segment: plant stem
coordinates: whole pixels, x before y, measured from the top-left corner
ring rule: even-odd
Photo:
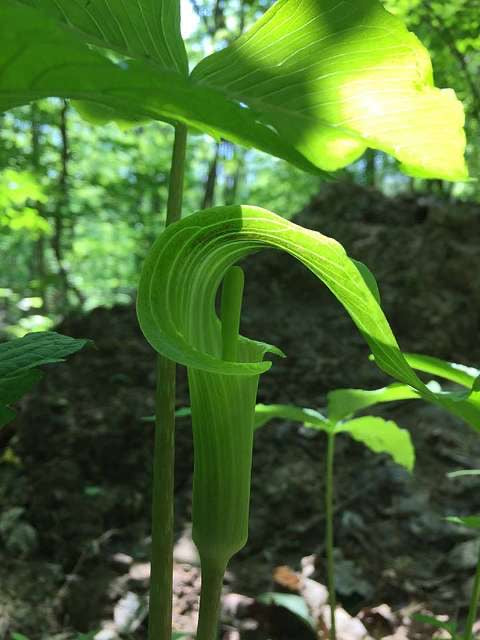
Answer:
[[[156,369],[157,382],[155,400],[155,411],[156,415],[153,472],[152,535],[150,595],[149,614],[149,640],[171,640],[172,632],[172,584],[173,562],[174,498],[175,406],[176,364],[158,354]],[[167,207],[166,226],[181,218],[187,131],[185,125],[176,125],[172,159]]]
[[[196,640],[217,640],[221,597],[223,579],[226,567],[220,569],[208,562],[202,561],[202,576],[199,620],[197,629]]]
[[[476,572],[474,582],[469,609],[466,626],[465,635],[465,640],[471,640],[473,637],[473,628],[476,621],[477,612],[478,604],[480,597],[480,550],[479,553],[479,557],[477,563]]]
[[[326,512],[326,545],[327,567],[327,578],[329,597],[329,602],[331,615],[330,636],[330,640],[336,640],[336,628],[335,613],[336,605],[335,582],[334,538],[333,505],[333,480],[335,441],[335,434],[333,428],[328,434],[327,449],[326,476],[325,504]]]

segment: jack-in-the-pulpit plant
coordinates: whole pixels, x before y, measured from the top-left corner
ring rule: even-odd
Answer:
[[[191,73],[180,29],[180,0],[81,0],[0,0],[0,107],[1,111],[49,96],[73,99],[83,116],[95,122],[162,120],[175,126],[176,135],[173,156],[167,224],[181,217],[182,189],[187,127],[267,152],[321,176],[350,164],[369,147],[394,155],[404,171],[416,177],[466,180],[464,110],[452,91],[435,88],[429,55],[416,37],[377,0],[278,0],[243,37],[203,60]],[[285,228],[282,219],[267,216],[269,231],[250,232],[258,210],[247,209],[221,210],[195,215],[196,225],[233,225],[233,237],[240,236],[227,260],[216,268],[216,279],[209,288],[199,277],[205,270],[191,273],[188,280],[181,280],[182,262],[178,241],[166,249],[168,272],[184,302],[192,281],[198,286],[194,304],[183,311],[181,325],[172,290],[164,300],[144,293],[149,270],[156,273],[150,254],[142,281],[139,306],[143,329],[159,353],[156,409],[151,590],[149,623],[151,640],[171,640],[171,563],[173,515],[172,490],[176,361],[189,366],[191,387],[205,392],[216,415],[236,415],[233,408],[225,409],[222,388],[228,376],[257,376],[268,368],[259,355],[269,348],[239,338],[238,363],[221,359],[219,319],[198,326],[228,265],[264,241],[291,252],[319,275],[344,303],[370,344],[381,367],[402,381],[428,393],[400,356],[389,327],[356,267],[336,244],[304,230]],[[213,239],[199,233],[196,241],[203,256],[221,257]],[[216,461],[216,441],[210,445],[201,438],[209,468]],[[191,400],[194,415],[207,419]],[[195,370],[221,377],[208,380]],[[238,233],[243,224],[249,240]],[[219,421],[211,414],[212,426]]]
[[[259,375],[267,371],[272,363],[263,361],[264,354],[275,350],[271,346],[239,336],[237,354],[225,349],[225,334],[236,336],[240,295],[230,295],[234,325],[234,332],[225,331],[227,315],[224,302],[220,319],[217,315],[215,305],[217,291],[226,274],[228,291],[232,265],[264,246],[285,251],[301,262],[325,284],[344,306],[371,349],[379,366],[405,385],[404,395],[424,398],[448,409],[454,404],[463,409],[470,398],[456,393],[435,392],[422,383],[401,353],[378,301],[374,278],[363,265],[349,258],[340,244],[330,238],[298,226],[262,208],[233,206],[216,208],[196,213],[170,226],[157,240],[145,262],[140,282],[137,307],[140,325],[148,341],[161,354],[188,367],[195,446],[193,536],[199,550],[204,574],[207,579],[202,594],[198,638],[202,640],[214,638],[216,633],[218,603],[224,570],[229,559],[246,541],[255,401]],[[332,408],[332,419],[338,422],[355,410]]]

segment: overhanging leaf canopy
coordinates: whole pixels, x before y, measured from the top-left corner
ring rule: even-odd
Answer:
[[[1,19],[0,26],[0,111],[44,97],[57,96],[88,101],[123,119],[145,117],[169,121],[177,120],[215,136],[260,149],[310,171],[337,170],[359,157],[369,147],[383,150],[399,159],[408,174],[454,180],[468,177],[463,157],[465,146],[463,109],[452,91],[434,89],[429,53],[398,19],[387,12],[378,0],[358,0],[354,3],[335,0],[279,0],[244,37],[202,61],[188,78],[186,74],[186,58],[178,27],[178,0],[124,2],[120,0],[80,2],[44,0],[0,0]],[[105,54],[105,49],[116,53],[115,61]]]
[[[188,74],[188,61],[180,30],[180,16],[179,3],[168,0],[136,0],[132,1],[116,0],[17,0],[17,4],[29,6],[38,10],[49,16],[62,25],[76,32],[84,41],[96,46],[109,49],[125,57],[147,61],[162,69],[175,70],[184,75]]]

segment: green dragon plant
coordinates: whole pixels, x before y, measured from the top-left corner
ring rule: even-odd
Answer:
[[[404,171],[416,177],[466,180],[464,112],[453,91],[435,89],[429,55],[415,36],[377,0],[278,0],[247,33],[223,50],[205,58],[191,73],[180,31],[179,0],[80,0],[0,0],[0,112],[50,95],[73,100],[81,113],[93,122],[163,120],[176,128],[167,216],[167,225],[180,218],[187,128],[261,150],[320,175],[345,167],[369,147],[390,153],[399,160]],[[237,363],[221,358],[219,322],[210,317],[212,297],[231,262],[264,243],[289,251],[318,274],[344,303],[370,344],[381,368],[428,394],[401,356],[383,314],[356,266],[335,242],[286,224],[273,215],[246,208],[212,210],[192,217],[196,225],[208,225],[210,236],[177,222],[175,232],[166,234],[147,259],[140,288],[139,311],[143,329],[159,353],[156,411],[150,624],[150,640],[171,640],[171,557],[173,534],[173,464],[176,361],[188,366],[192,397],[202,396],[209,407],[193,403],[197,469],[195,473],[196,505],[203,504],[197,489],[209,482],[220,494],[223,507],[211,507],[219,514],[225,507],[225,476],[215,474],[220,415],[251,438],[255,378],[270,366],[261,360],[268,346],[238,338]],[[195,271],[189,276],[199,289],[188,309],[190,282],[183,278],[182,246],[176,234],[181,229],[191,249],[200,247],[206,265],[216,273],[209,285]],[[214,562],[204,549],[216,581],[227,557],[241,542],[223,541]],[[164,268],[170,279],[156,283],[155,251],[175,235],[175,242],[165,249],[169,262]],[[228,475],[232,477],[249,466],[236,457]],[[156,303],[163,304],[164,317],[157,327]],[[163,300],[157,288],[168,285],[169,295]],[[223,260],[214,270],[208,258]],[[198,525],[194,525],[198,542],[203,538]],[[228,512],[245,509],[239,504]],[[205,539],[216,538],[210,530]],[[247,452],[246,441],[239,451]]]

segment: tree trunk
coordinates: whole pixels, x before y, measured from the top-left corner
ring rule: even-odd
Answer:
[[[61,168],[59,178],[59,187],[60,197],[54,215],[54,233],[52,237],[52,247],[56,260],[61,283],[63,302],[68,305],[68,294],[71,290],[76,297],[81,307],[85,302],[85,298],[83,294],[70,280],[64,264],[63,243],[64,222],[69,209],[69,147],[68,124],[68,103],[64,100],[60,114],[60,122],[59,126],[61,138],[61,146],[60,150]]]
[[[46,283],[48,274],[47,269],[45,251],[45,235],[40,231],[33,248],[31,268],[32,278],[38,282],[38,287],[37,292],[42,300],[42,304],[39,310],[44,314],[48,314],[48,289]],[[33,172],[38,179],[40,172],[40,125],[39,110],[37,105],[33,103],[30,108],[31,136],[31,161]],[[35,206],[39,216],[46,217],[42,202],[36,201]]]

